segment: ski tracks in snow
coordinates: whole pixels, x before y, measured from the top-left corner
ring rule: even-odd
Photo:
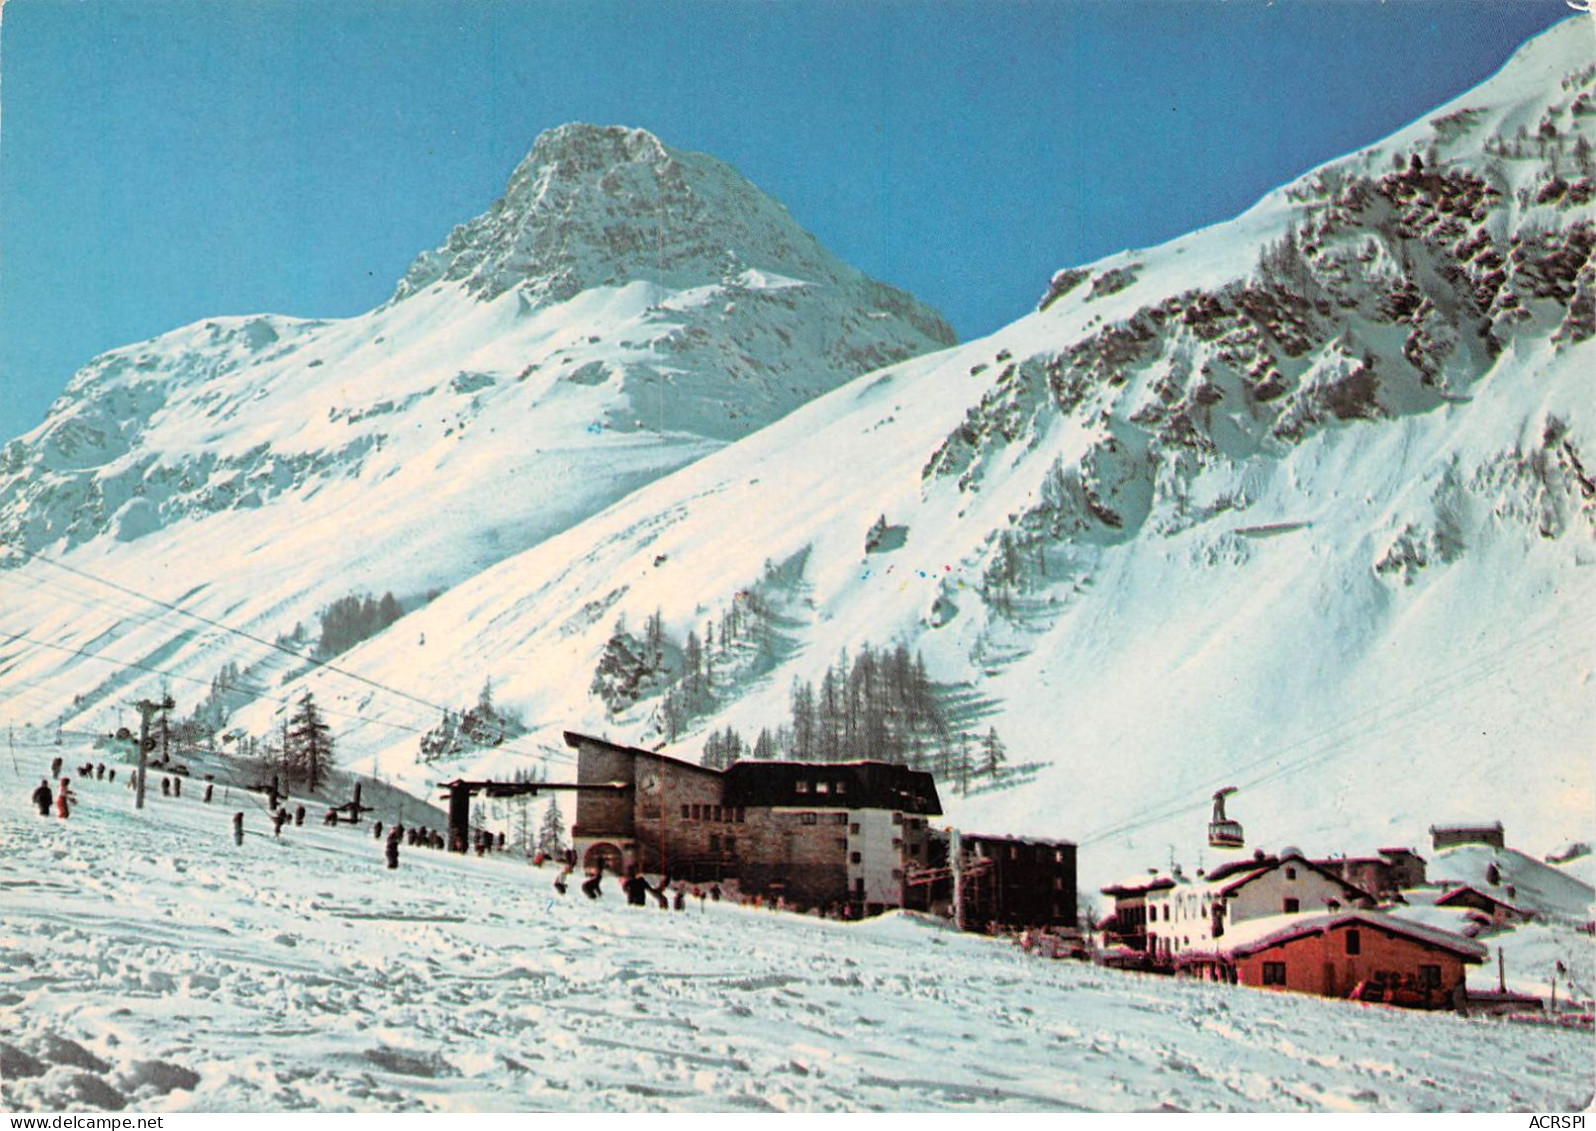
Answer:
[[[387,871],[367,827],[291,827],[275,840],[254,805],[242,848],[227,835],[232,806],[156,798],[138,815],[123,788],[84,781],[81,806],[66,823],[32,814],[19,786],[0,802],[0,1025],[0,1097],[11,1110],[1032,1110],[1537,1110],[1583,1107],[1591,1093],[1591,1036],[1389,1011],[1030,959],[1004,943],[939,930],[900,916],[851,925],[692,900],[683,913],[626,907],[612,878],[600,903],[553,894],[552,873],[506,857],[477,859],[404,848],[398,872]]]

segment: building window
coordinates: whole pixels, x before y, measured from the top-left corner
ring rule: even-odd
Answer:
[[[825,781],[816,782],[815,790],[817,794],[828,794],[830,788],[829,783]]]
[[[810,812],[800,814],[801,824],[807,826],[816,825],[818,822],[818,815],[814,813]]]
[[[835,793],[840,794],[846,794],[846,781],[839,781],[835,783]]]
[[[910,856],[914,857],[918,857],[920,853],[920,846],[918,843],[910,844],[908,851]]]
[[[745,812],[744,808],[740,807],[736,809],[736,823],[744,823],[745,819]]]
[[[721,839],[719,835],[715,834],[711,834],[709,838],[709,850],[712,852],[719,852],[721,845]]]
[[[836,847],[846,850],[848,843],[848,839],[845,837],[836,837]]]
[[[904,874],[902,870],[894,868],[891,872],[892,879],[897,880],[903,879]]]
[[[862,856],[860,852],[856,851],[850,853],[850,863],[857,865],[862,862]]]
[[[851,823],[849,827],[850,835],[860,835],[861,827],[859,823]]]
[[[723,843],[725,852],[729,854],[736,852],[736,838],[732,836],[725,836]]]
[[[723,819],[723,807],[718,805],[713,807],[713,820],[720,823]]]
[[[682,812],[681,815],[684,820],[690,819],[690,806],[684,803],[681,807]]]
[[[1299,912],[1300,908],[1300,904],[1298,898],[1286,897],[1283,902],[1283,909],[1284,913],[1291,914]]]
[[[692,819],[697,820],[702,819],[702,806],[699,804],[692,804]]]
[[[901,825],[903,822],[903,814],[900,812],[894,812],[892,815],[892,823],[895,825]]]
[[[795,789],[798,794],[807,794],[809,791],[809,782],[806,780],[800,780],[795,783]]]
[[[892,847],[895,849],[900,849],[903,843],[901,838],[893,838],[892,842]]]
[[[1361,953],[1361,939],[1360,932],[1355,929],[1350,929],[1345,932],[1345,950],[1348,955],[1357,955]]]
[[[1429,991],[1438,991],[1441,987],[1441,967],[1437,965],[1426,964],[1419,967],[1419,988]]]
[[[1289,881],[1294,881],[1297,877],[1297,869],[1293,866],[1288,866],[1285,870],[1285,878]]]
[[[1284,962],[1263,962],[1262,967],[1262,984],[1266,986],[1286,986],[1286,968]]]
[[[841,826],[849,823],[847,814],[842,812],[831,814],[831,823]]]

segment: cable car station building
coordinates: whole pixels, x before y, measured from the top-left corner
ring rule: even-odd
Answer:
[[[736,879],[743,894],[783,899],[798,908],[849,908],[854,915],[876,914],[891,907],[927,908],[929,891],[904,882],[927,864],[929,837],[927,818],[942,814],[931,774],[875,760],[840,763],[738,762],[722,771],[569,731],[564,741],[578,752],[576,816],[571,835],[582,866],[621,875],[634,870],[697,882]]]

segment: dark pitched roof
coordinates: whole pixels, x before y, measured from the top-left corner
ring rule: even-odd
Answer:
[[[757,806],[844,809],[878,808],[934,816],[942,813],[933,775],[900,765],[876,761],[860,761],[840,763],[811,763],[768,761],[738,761],[725,769],[724,803],[740,807]]]

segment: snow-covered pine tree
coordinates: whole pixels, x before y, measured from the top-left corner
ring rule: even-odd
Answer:
[[[566,846],[564,836],[564,821],[556,798],[551,796],[545,811],[536,844],[537,851],[556,856],[563,852]]]

